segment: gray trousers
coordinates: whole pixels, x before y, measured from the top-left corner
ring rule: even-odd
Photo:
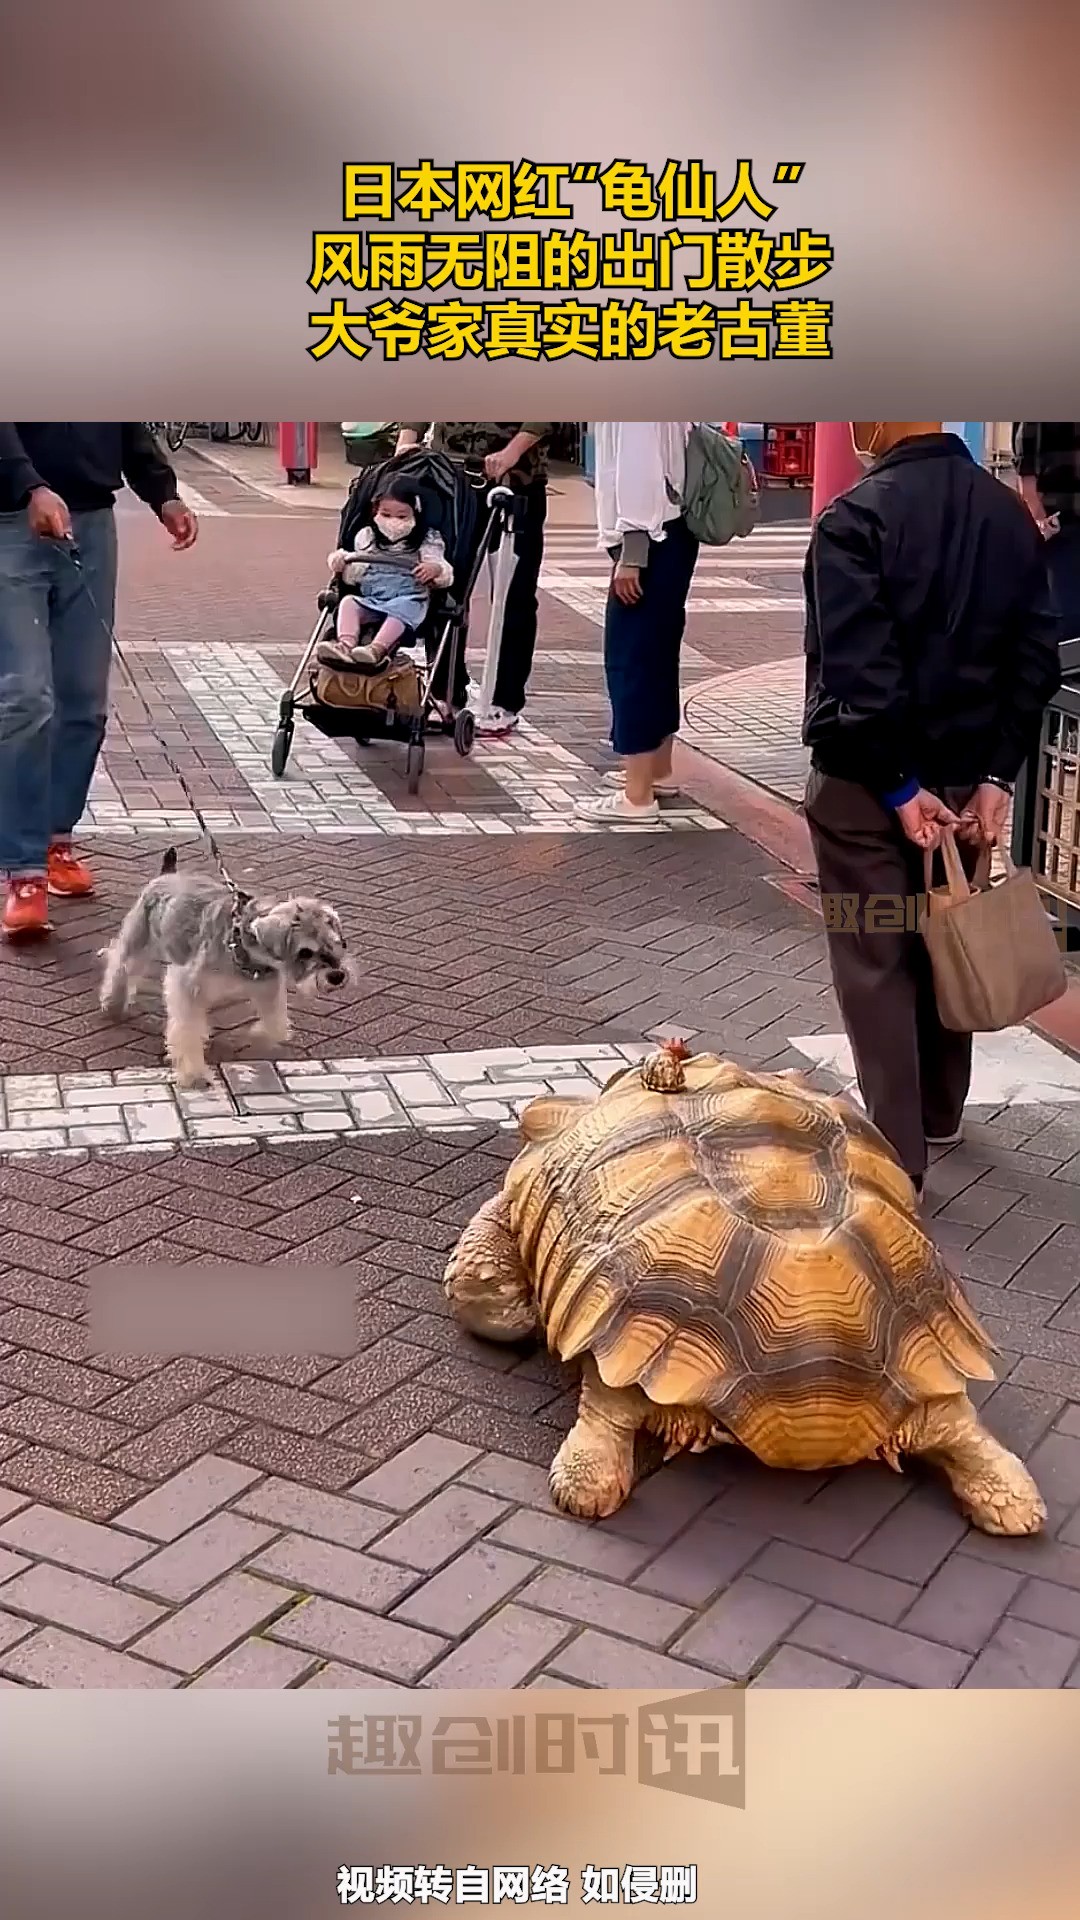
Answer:
[[[811,771],[804,804],[816,860],[832,976],[845,1030],[854,1056],[859,1089],[870,1119],[891,1143],[910,1177],[920,1178],[927,1165],[927,1138],[947,1137],[958,1129],[971,1082],[972,1038],[945,1029],[938,1017],[928,956],[917,926],[916,900],[925,891],[923,854],[907,840],[895,818],[866,787]],[[966,803],[970,790],[946,790],[942,797],[956,810]],[[910,903],[890,916],[887,900]],[[969,874],[974,866],[974,854],[961,850]]]

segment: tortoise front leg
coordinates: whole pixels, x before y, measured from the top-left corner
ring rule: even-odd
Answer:
[[[982,1424],[966,1392],[932,1399],[916,1410],[894,1436],[891,1445],[899,1453],[922,1456],[945,1472],[956,1498],[975,1526],[992,1535],[1023,1536],[1040,1532],[1048,1513],[1036,1484],[1021,1461],[996,1440]]]
[[[461,1235],[445,1271],[444,1288],[458,1322],[470,1333],[493,1342],[512,1344],[537,1335],[538,1319],[529,1282],[510,1224],[506,1200],[501,1192],[481,1207]]]
[[[650,1410],[648,1400],[637,1388],[610,1390],[601,1381],[593,1360],[585,1360],[577,1421],[556,1454],[550,1471],[549,1486],[554,1505],[583,1520],[609,1517],[625,1503],[636,1480],[636,1441]]]

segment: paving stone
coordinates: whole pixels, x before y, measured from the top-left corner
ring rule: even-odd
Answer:
[[[356,1483],[350,1491],[362,1500],[403,1513],[421,1504],[479,1458],[479,1449],[465,1446],[453,1440],[427,1435],[405,1448],[394,1460],[388,1461]]]
[[[81,1517],[97,1521],[109,1521],[144,1490],[138,1480],[98,1463],[85,1462],[51,1448],[28,1446],[4,1460],[4,1471],[8,1480],[36,1500],[72,1510]]]
[[[917,1487],[874,1531],[853,1557],[857,1564],[890,1576],[919,1584],[925,1583],[968,1531],[967,1523],[942,1489],[934,1487]]]
[[[0,1654],[22,1640],[34,1630],[34,1621],[0,1610]]]
[[[254,1638],[243,1643],[199,1676],[192,1684],[193,1689],[214,1688],[234,1690],[291,1688],[313,1668],[313,1655],[262,1639]]]
[[[817,1606],[799,1622],[792,1635],[794,1643],[803,1648],[845,1661],[908,1686],[924,1688],[945,1688],[958,1686],[970,1663],[969,1656],[894,1627],[862,1619],[828,1606]]]
[[[692,1608],[706,1605],[719,1590],[751,1564],[765,1545],[767,1536],[731,1526],[706,1514],[693,1523],[674,1544],[653,1558],[634,1579],[636,1587]]]
[[[47,1628],[26,1638],[0,1660],[6,1673],[41,1688],[57,1690],[144,1690],[173,1688],[180,1683],[177,1675],[126,1652],[120,1652],[56,1628]]]
[[[397,1682],[392,1679],[356,1668],[337,1661],[330,1661],[301,1683],[301,1690],[316,1689],[351,1690],[383,1690],[396,1688]]]
[[[467,1467],[460,1476],[463,1483],[512,1502],[536,1508],[542,1511],[553,1511],[549,1492],[547,1471],[526,1462],[496,1454],[486,1454]]]
[[[1080,1593],[1037,1578],[1025,1581],[1010,1602],[1009,1616],[1080,1640]]]
[[[522,1606],[607,1630],[614,1634],[663,1649],[693,1618],[688,1610],[658,1598],[569,1569],[550,1567],[533,1578],[520,1596]]]
[[[754,1564],[754,1578],[786,1589],[810,1599],[842,1607],[886,1623],[896,1623],[918,1597],[918,1588],[913,1583],[894,1579],[853,1564],[780,1543],[774,1543],[767,1547]]]
[[[4,1548],[0,1548],[0,1585],[9,1580],[13,1579],[16,1574],[25,1570],[29,1563],[25,1557],[11,1552]]]
[[[726,1684],[715,1671],[587,1628],[557,1653],[551,1663],[552,1673],[571,1684],[614,1689],[676,1689],[680,1691],[714,1690]]]
[[[499,1549],[482,1540],[462,1551],[440,1572],[420,1586],[393,1610],[393,1618],[454,1638],[462,1636],[527,1581],[536,1564],[520,1555]]]
[[[123,1528],[163,1542],[171,1542],[249,1487],[259,1476],[257,1472],[234,1461],[208,1456],[198,1461],[126,1510],[123,1515]]]
[[[569,1623],[532,1613],[520,1606],[510,1604],[486,1621],[425,1675],[424,1685],[444,1689],[507,1689],[521,1686],[575,1631]]]
[[[250,1564],[252,1572],[302,1588],[305,1592],[322,1594],[377,1612],[387,1611],[416,1584],[417,1574],[410,1569],[400,1568],[339,1545],[293,1533],[275,1543]]]
[[[446,1639],[399,1622],[362,1611],[331,1599],[319,1597],[300,1603],[268,1630],[270,1637],[350,1665],[361,1666],[394,1681],[412,1685],[447,1647]]]
[[[293,1532],[307,1534],[348,1547],[360,1549],[392,1523],[388,1514],[354,1500],[282,1480],[269,1479],[248,1490],[235,1504],[238,1512]]]
[[[119,1531],[40,1505],[26,1505],[0,1527],[0,1544],[21,1549],[30,1555],[108,1579],[114,1579],[145,1558],[150,1550],[148,1542],[132,1538]]]
[[[903,1617],[903,1630],[975,1654],[992,1633],[1022,1583],[1022,1575],[1005,1567],[981,1564],[955,1555],[942,1565]]]
[[[693,1663],[715,1670],[731,1678],[745,1679],[810,1609],[809,1598],[769,1585],[754,1575],[741,1575],[672,1646],[673,1653]]]
[[[1007,1619],[997,1630],[979,1655],[962,1683],[965,1688],[1061,1688],[1080,1653],[1078,1640],[1017,1619]]]
[[[433,1572],[480,1535],[489,1531],[507,1512],[506,1504],[478,1491],[462,1487],[446,1487],[397,1527],[381,1536],[373,1550],[380,1556],[424,1571]]]
[[[243,1573],[231,1573],[143,1636],[133,1648],[138,1654],[184,1673],[194,1674],[274,1617],[294,1598],[288,1588],[276,1586]]]
[[[754,1688],[799,1689],[848,1689],[858,1684],[858,1671],[793,1646],[785,1645],[780,1647],[750,1683]]]
[[[165,1609],[132,1594],[90,1578],[82,1573],[40,1562],[3,1586],[4,1608],[12,1608],[53,1625],[79,1631],[112,1647],[122,1648],[161,1619]]]
[[[599,1529],[558,1515],[522,1510],[506,1519],[491,1535],[492,1543],[513,1548],[538,1558],[561,1562],[571,1567],[618,1579],[630,1579],[650,1556],[650,1550],[639,1543],[615,1538]]]
[[[187,1600],[220,1577],[251,1558],[274,1537],[274,1528],[257,1524],[234,1513],[220,1511],[144,1561],[123,1579],[127,1588],[176,1604]]]

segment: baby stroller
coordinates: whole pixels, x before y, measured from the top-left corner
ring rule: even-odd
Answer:
[[[432,592],[428,613],[420,629],[373,674],[320,664],[315,658],[318,645],[334,633],[337,608],[346,590],[336,578],[318,595],[318,616],[292,680],[283,693],[270,757],[274,778],[284,776],[298,714],[328,737],[346,737],[365,745],[376,738],[407,741],[406,775],[409,794],[417,793],[424,765],[426,735],[433,730],[452,736],[458,754],[469,755],[475,738],[475,716],[467,709],[453,714],[448,706],[467,632],[470,600],[486,559],[496,556],[486,659],[481,686],[482,704],[491,703],[506,597],[516,562],[514,536],[520,507],[510,486],[489,484],[481,463],[464,462],[420,446],[401,457],[362,471],[352,483],[339,523],[338,546],[350,549],[379,484],[390,474],[411,481],[422,495],[427,524],[440,532],[454,576],[452,588]],[[447,716],[434,719],[440,707],[432,688],[440,683],[447,688]],[[426,664],[420,665],[406,649],[422,640]]]

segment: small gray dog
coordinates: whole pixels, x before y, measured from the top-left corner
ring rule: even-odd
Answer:
[[[317,993],[323,985],[336,989],[347,981],[346,943],[337,913],[313,898],[293,897],[277,903],[232,896],[227,885],[209,875],[177,873],[175,849],[168,849],[159,876],[145,887],[107,950],[100,999],[101,1011],[114,1018],[124,1017],[141,984],[163,976],[166,1054],[181,1088],[205,1086],[209,1079],[206,1058],[212,1008],[242,996],[251,1001],[257,1018],[253,1033],[277,1046],[289,1041],[288,990]]]

